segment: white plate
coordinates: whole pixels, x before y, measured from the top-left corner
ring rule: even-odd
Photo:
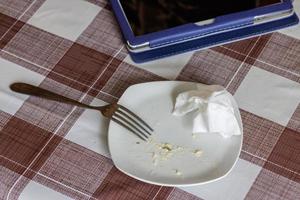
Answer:
[[[143,142],[134,135],[114,122],[110,122],[108,139],[111,156],[116,167],[127,175],[145,182],[159,185],[172,186],[189,186],[207,183],[221,178],[228,174],[233,167],[239,156],[242,144],[242,135],[238,136],[234,136],[228,139],[224,139],[220,135],[211,133],[199,135],[197,138],[192,137],[192,113],[181,117],[176,117],[171,114],[176,96],[180,93],[184,91],[196,89],[196,83],[171,81],[163,81],[161,82],[152,82],[134,85],[127,89],[119,101],[120,104],[125,106],[137,114],[153,127],[155,131],[154,135],[155,141],[168,143],[184,147],[184,152],[180,151],[172,155],[169,159],[157,162],[154,166],[153,152],[158,149],[152,142],[148,143]],[[197,149],[204,151],[200,157],[196,157],[192,152]],[[241,127],[242,125],[238,108],[236,106],[235,111]],[[181,175],[176,174],[176,170],[180,171]]]

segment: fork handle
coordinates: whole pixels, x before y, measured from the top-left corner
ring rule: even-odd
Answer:
[[[20,93],[30,95],[42,98],[59,102],[77,106],[85,108],[94,109],[99,110],[99,107],[91,106],[80,102],[63,96],[52,92],[42,88],[32,85],[26,83],[22,83],[20,82],[18,83],[13,83],[10,87],[11,90]]]

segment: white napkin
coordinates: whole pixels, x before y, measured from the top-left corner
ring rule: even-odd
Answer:
[[[197,85],[197,90],[188,91],[182,93],[177,96],[175,106],[173,111],[173,115],[178,116],[182,116],[193,111],[196,111],[196,116],[193,121],[193,133],[205,133],[203,132],[217,133],[221,135],[225,138],[228,138],[234,135],[240,135],[242,127],[240,127],[238,120],[236,116],[240,117],[239,113],[235,113],[234,107],[238,107],[232,95],[221,86],[215,85]]]

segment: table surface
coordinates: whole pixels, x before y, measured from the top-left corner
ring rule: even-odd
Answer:
[[[42,200],[65,199],[157,199],[179,200],[184,199],[238,199],[278,199],[291,200],[300,199],[300,26],[269,34],[209,49],[185,54],[143,64],[136,64],[132,62],[125,47],[117,24],[106,0],[74,0],[70,1],[52,0],[0,0],[0,191],[0,199]],[[9,84],[18,81],[31,83],[88,104],[101,105],[117,101],[127,87],[133,84],[159,80],[180,80],[222,85],[235,96],[241,111],[244,127],[244,138],[242,151],[239,160],[231,173],[222,180],[201,186],[179,188],[163,187],[146,184],[128,177],[115,168],[110,158],[106,140],[108,121],[96,112],[14,93],[9,90]],[[300,0],[295,0],[295,8],[300,12]]]

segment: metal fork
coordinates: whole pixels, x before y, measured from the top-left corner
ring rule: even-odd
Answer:
[[[25,83],[14,83],[9,87],[14,91],[20,93],[34,96],[59,102],[73,105],[85,108],[92,109],[100,111],[102,115],[110,119],[128,130],[133,133],[141,139],[145,141],[152,135],[153,129],[143,120],[141,118],[125,107],[116,103],[109,104],[104,106],[91,106],[69,98],[63,96],[41,88],[36,86]]]

